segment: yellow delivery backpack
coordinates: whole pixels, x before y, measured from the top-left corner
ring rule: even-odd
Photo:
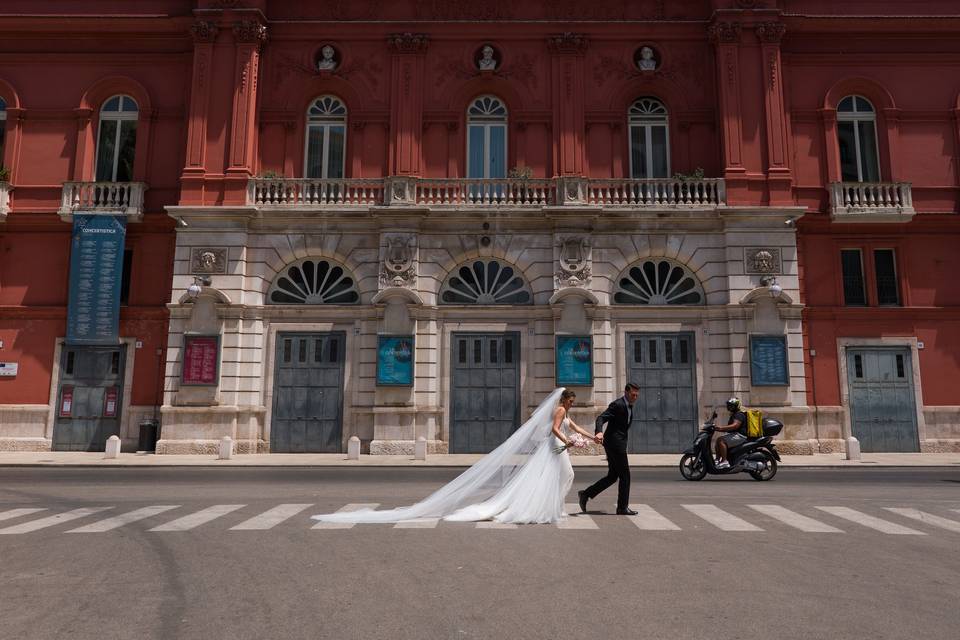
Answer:
[[[756,409],[747,409],[745,411],[747,418],[747,434],[748,438],[759,438],[763,437],[762,412]]]

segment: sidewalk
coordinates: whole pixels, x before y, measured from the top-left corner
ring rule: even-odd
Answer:
[[[0,467],[258,467],[466,467],[476,462],[482,456],[477,454],[449,454],[428,456],[426,461],[414,460],[412,456],[380,456],[362,455],[360,460],[348,460],[346,454],[236,454],[229,460],[219,460],[214,455],[165,455],[122,453],[115,459],[105,459],[102,452],[47,452],[0,452]],[[843,459],[842,454],[824,454],[783,456],[782,466],[816,468],[929,467],[960,467],[960,453],[939,454],[935,453],[880,453],[862,455],[862,461],[850,461]],[[629,455],[631,467],[676,467],[680,458],[679,454]],[[604,456],[576,455],[570,457],[575,467],[606,467],[606,460]]]

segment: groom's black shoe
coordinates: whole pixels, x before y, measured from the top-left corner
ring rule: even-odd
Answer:
[[[578,491],[579,505],[581,509],[581,512],[585,513],[587,510],[587,502],[589,498],[585,493],[586,492],[582,490]]]
[[[637,515],[637,512],[629,508],[625,508],[627,509],[618,509],[616,512],[617,515],[629,515],[627,516]]]

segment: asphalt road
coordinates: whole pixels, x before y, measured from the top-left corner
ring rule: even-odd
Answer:
[[[166,638],[420,638],[960,638],[960,469],[783,470],[773,482],[758,483],[745,476],[688,483],[671,469],[634,469],[632,503],[649,505],[648,517],[637,521],[612,515],[616,492],[612,489],[592,503],[589,515],[570,518],[577,528],[537,525],[498,530],[459,522],[404,529],[384,524],[314,531],[309,515],[360,503],[394,506],[414,502],[456,475],[457,469],[316,468],[312,469],[86,469],[0,468],[0,638]],[[600,469],[578,469],[574,491],[601,476]],[[133,512],[145,517],[125,523],[114,518]]]

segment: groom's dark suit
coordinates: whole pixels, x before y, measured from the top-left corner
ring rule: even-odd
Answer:
[[[603,443],[608,463],[608,474],[584,491],[584,495],[592,499],[619,480],[617,510],[622,511],[629,509],[630,475],[627,451],[628,433],[632,419],[632,409],[623,396],[608,405],[607,409],[596,419],[595,434],[603,431],[604,424],[608,425],[603,436]]]

